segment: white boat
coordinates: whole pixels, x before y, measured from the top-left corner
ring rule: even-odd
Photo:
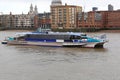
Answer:
[[[7,41],[5,40],[1,42],[3,44],[7,44]]]
[[[66,32],[29,32],[25,33],[20,33],[16,35],[18,36],[12,37],[7,38],[7,44],[10,45],[29,45],[44,46],[48,46],[63,47],[91,47],[89,48],[103,47],[103,44],[107,42],[108,40],[106,39],[106,35],[102,35],[98,37],[92,37],[88,36],[84,33],[67,32]]]

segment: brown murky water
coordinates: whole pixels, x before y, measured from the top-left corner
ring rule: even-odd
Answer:
[[[119,32],[113,31],[115,32],[104,32],[90,33],[87,34],[91,35],[99,35],[105,33],[106,33],[107,36],[109,40],[109,42],[105,44],[103,49],[75,48],[60,48],[50,47],[30,46],[12,46],[4,45],[0,44],[0,80],[120,80],[120,32],[118,31]],[[0,31],[0,41],[2,41],[6,36],[10,36],[15,34],[18,31]]]

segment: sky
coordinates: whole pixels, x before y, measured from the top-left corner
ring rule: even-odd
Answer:
[[[46,12],[50,12],[50,8],[51,2],[53,0],[0,0],[0,14],[10,14],[8,13],[12,12],[12,14],[19,14],[23,13],[27,14],[29,10],[29,8],[32,2],[33,6],[37,5],[38,9],[38,12],[41,13]],[[82,6],[84,11],[91,11],[92,9],[92,7],[98,7],[98,10],[107,10],[108,8],[108,4],[110,4],[114,6],[114,10],[120,9],[120,0],[62,0],[63,5],[64,4],[67,3],[69,5],[73,5]]]

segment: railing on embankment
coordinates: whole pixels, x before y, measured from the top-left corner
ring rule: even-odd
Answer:
[[[0,30],[5,30],[7,28],[3,27],[0,27]]]
[[[52,31],[67,32],[94,32],[102,30],[101,28],[78,28],[76,29],[52,29]]]

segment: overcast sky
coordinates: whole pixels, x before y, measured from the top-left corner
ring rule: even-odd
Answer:
[[[41,13],[45,11],[45,12],[49,12],[50,10],[50,5],[52,0],[0,0],[0,12],[3,12],[3,14],[9,14],[11,12],[14,14],[21,14],[22,12],[26,14],[27,13],[28,13],[30,5],[31,5],[32,2],[33,6],[37,5],[38,9],[38,12]],[[107,10],[108,8],[108,4],[112,4],[113,5],[115,10],[120,9],[120,0],[62,0],[63,5],[64,4],[67,3],[69,5],[75,5],[82,6],[84,9],[84,11],[91,11],[92,9],[92,7],[98,7],[98,10]]]

